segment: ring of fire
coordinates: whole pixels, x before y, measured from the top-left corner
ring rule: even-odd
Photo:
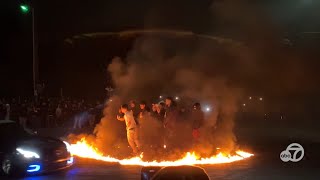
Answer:
[[[71,154],[79,157],[93,159],[107,162],[118,163],[122,165],[127,165],[150,166],[169,166],[192,165],[197,165],[216,164],[229,163],[249,158],[254,155],[250,153],[242,151],[241,150],[237,151],[235,155],[228,155],[221,153],[211,157],[207,158],[202,158],[198,156],[194,152],[192,153],[188,152],[183,158],[173,161],[152,161],[150,162],[142,160],[142,157],[135,157],[127,159],[119,159],[112,157],[108,156],[104,156],[101,152],[91,145],[83,138],[75,143],[70,145],[69,149]]]

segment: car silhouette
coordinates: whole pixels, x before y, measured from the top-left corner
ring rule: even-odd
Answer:
[[[0,155],[1,169],[3,173],[7,175],[24,174],[37,174],[47,172],[54,171],[62,169],[69,167],[73,164],[73,158],[68,150],[68,143],[62,141],[58,139],[46,137],[41,137],[25,129],[21,126],[13,121],[7,120],[0,120]]]
[[[196,166],[189,166],[186,165],[182,166],[178,166],[158,167],[143,167],[141,170],[141,180],[191,180],[208,180],[210,179],[207,174],[205,170],[203,168]]]

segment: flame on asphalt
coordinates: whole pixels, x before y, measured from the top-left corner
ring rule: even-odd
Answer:
[[[85,138],[80,139],[82,140],[76,142],[75,144],[71,144],[70,149],[71,154],[79,157],[92,159],[99,160],[107,162],[111,162],[118,163],[122,165],[128,165],[151,166],[169,166],[192,165],[198,165],[213,164],[230,163],[236,161],[242,160],[253,156],[253,154],[242,151],[236,151],[236,155],[230,155],[224,154],[220,152],[220,153],[214,156],[207,158],[202,158],[198,156],[195,152],[187,152],[183,158],[173,161],[142,161],[143,153],[139,156],[127,159],[119,159],[112,157],[103,155],[98,149],[88,143]]]

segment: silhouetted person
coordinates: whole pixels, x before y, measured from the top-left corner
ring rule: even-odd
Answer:
[[[199,141],[198,140],[200,136],[200,130],[203,125],[204,121],[204,114],[202,110],[201,111],[201,107],[200,103],[195,103],[193,106],[192,114],[191,116],[192,122],[192,126],[193,130],[192,134],[195,141]]]
[[[174,141],[177,131],[178,130],[176,126],[178,115],[178,111],[176,107],[175,103],[171,97],[167,97],[165,101],[166,107],[164,122],[165,134],[165,142],[166,146],[173,146]]]
[[[19,111],[19,122],[21,126],[25,129],[27,126],[27,109],[26,104],[22,104],[20,108],[19,109],[20,113]]]
[[[5,120],[10,120],[10,115],[11,111],[10,106],[11,105],[7,104],[5,106],[6,115],[5,116]]]
[[[145,101],[142,101],[139,106],[140,106],[139,118],[139,122],[141,125],[150,114],[150,108],[148,107],[147,106]]]
[[[4,103],[0,101],[0,120],[4,120],[6,115],[6,109],[4,104],[2,104]]]
[[[129,103],[129,110],[133,112],[133,115],[135,119],[137,125],[139,125],[139,120],[138,120],[139,118],[140,108],[139,108],[134,100],[131,100]]]
[[[60,104],[58,104],[57,108],[55,110],[55,114],[56,122],[57,122],[59,126],[61,126],[63,122],[62,121],[62,109]]]

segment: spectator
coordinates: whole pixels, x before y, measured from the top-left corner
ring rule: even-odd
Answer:
[[[47,123],[48,121],[47,126],[50,127],[55,127],[57,126],[57,122],[55,116],[55,112],[56,108],[55,110],[54,106],[50,100],[48,100],[48,108]]]
[[[26,104],[22,104],[20,108],[19,109],[20,114],[19,117],[19,122],[22,127],[26,129],[27,127],[27,109]]]
[[[59,103],[55,111],[55,113],[56,121],[60,127],[62,124],[62,109],[60,104]]]
[[[6,112],[5,119],[6,120],[10,120],[10,111],[11,113],[10,109],[10,105],[8,104],[6,104],[5,107]]]
[[[48,110],[48,106],[45,100],[42,100],[41,105],[40,103],[39,113],[41,120],[40,118],[41,122],[41,127],[45,128],[48,127],[47,120]]]
[[[62,121],[73,118],[77,113],[77,118],[81,112],[88,111],[87,107],[93,107],[92,105],[88,106],[87,102],[81,99],[79,100],[75,100],[68,98],[64,99],[46,98],[42,96],[35,103],[33,98],[28,99],[20,98],[17,102],[15,98],[9,100],[0,99],[0,120],[4,120],[7,119],[16,121],[25,127],[30,126],[34,128],[45,127],[49,128],[57,125],[58,121],[61,126],[62,125]],[[81,128],[89,123],[89,119],[95,119],[100,120],[102,115],[101,111],[104,107],[100,104],[93,108],[95,109],[90,109],[90,115],[81,116],[80,120],[76,121],[80,123],[75,123],[77,128]],[[98,122],[91,120],[90,123],[92,126]],[[86,117],[88,118],[81,118]]]
[[[1,100],[0,103],[0,120],[4,120],[6,115],[6,109],[4,104]]]

